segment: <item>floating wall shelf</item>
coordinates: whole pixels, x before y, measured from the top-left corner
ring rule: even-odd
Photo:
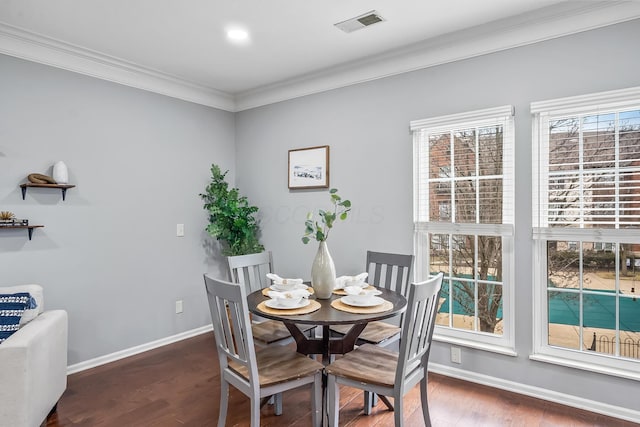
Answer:
[[[73,187],[74,189],[75,185],[63,184],[41,184],[28,182],[20,185],[22,192],[22,197],[24,201],[27,192],[27,188],[31,187],[42,188],[56,188],[61,189],[63,201],[65,200],[66,196],[66,190]]]
[[[33,230],[36,228],[41,228],[45,226],[43,225],[16,225],[14,226],[0,226],[0,231],[3,230],[23,229],[27,229],[28,231],[29,240],[33,239],[32,238]]]

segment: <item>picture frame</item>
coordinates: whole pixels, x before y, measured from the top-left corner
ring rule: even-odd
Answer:
[[[325,188],[329,188],[329,145],[295,149],[288,150],[288,189],[304,189]]]

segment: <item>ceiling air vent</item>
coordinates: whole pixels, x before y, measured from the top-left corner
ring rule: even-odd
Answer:
[[[385,20],[375,11],[371,11],[364,14],[341,22],[334,24],[338,28],[347,33],[349,33],[366,27],[383,21]]]

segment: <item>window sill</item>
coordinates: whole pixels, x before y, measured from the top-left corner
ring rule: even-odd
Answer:
[[[513,357],[517,357],[517,353],[514,348],[484,342],[480,342],[462,338],[453,337],[436,333],[434,332],[432,339],[436,341],[452,344],[484,351],[491,352]]]
[[[587,371],[602,374],[640,381],[640,372],[626,369],[618,368],[590,362],[577,361],[577,360],[546,354],[537,353],[529,356],[530,360],[558,365]]]

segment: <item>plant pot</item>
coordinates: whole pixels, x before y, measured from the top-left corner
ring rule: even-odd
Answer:
[[[320,242],[318,250],[312,265],[311,276],[311,285],[314,290],[316,298],[321,299],[328,299],[330,298],[335,287],[336,277],[335,267],[325,241]]]

